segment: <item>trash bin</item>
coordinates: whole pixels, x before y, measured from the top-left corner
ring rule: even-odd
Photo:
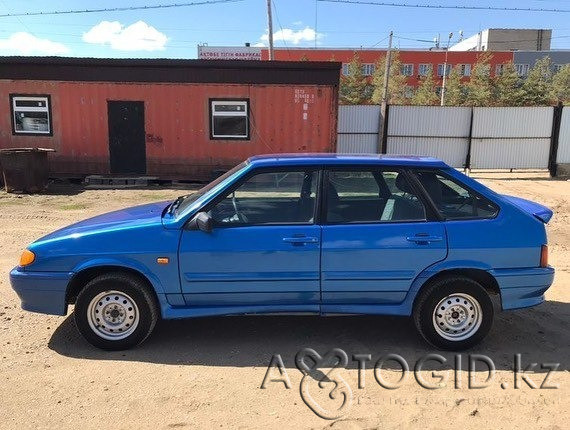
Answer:
[[[48,181],[48,152],[54,152],[54,149],[34,148],[11,148],[0,150],[0,164],[2,171],[3,180],[6,192],[18,192],[33,193],[42,191],[46,188]]]

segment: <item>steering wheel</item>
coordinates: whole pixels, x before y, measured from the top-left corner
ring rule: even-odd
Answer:
[[[236,215],[241,223],[248,223],[248,217],[239,210],[235,194],[235,190],[232,194],[232,199],[231,197],[233,207]]]

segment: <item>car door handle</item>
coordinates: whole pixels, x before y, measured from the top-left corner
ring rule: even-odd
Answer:
[[[420,234],[422,233],[411,236],[406,237],[406,241],[414,242],[418,244],[426,244],[434,242],[438,242],[443,240],[443,237],[439,236],[434,236],[426,234]]]
[[[318,238],[316,237],[312,237],[303,236],[299,237],[287,237],[283,238],[283,242],[294,244],[319,243],[318,242]]]

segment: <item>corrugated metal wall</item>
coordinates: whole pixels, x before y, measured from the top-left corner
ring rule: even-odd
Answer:
[[[562,115],[559,138],[557,156],[557,164],[563,164],[570,163],[570,107],[567,106],[563,108]]]
[[[380,106],[376,105],[355,105],[353,106],[339,106],[337,153],[378,153],[378,133],[380,125]]]
[[[550,107],[474,107],[473,112],[471,167],[475,169],[481,169],[492,168],[497,169],[528,168],[547,169],[548,164],[554,108]]]
[[[50,166],[53,174],[92,174],[109,173],[109,146],[107,104],[109,100],[144,101],[147,168],[148,175],[189,179],[211,179],[212,170],[228,168],[253,155],[265,153],[335,152],[338,104],[335,86],[322,85],[193,84],[151,84],[44,81],[20,81],[0,80],[0,110],[0,147],[45,147],[57,150],[50,158]],[[12,135],[9,97],[10,93],[37,94],[51,94],[53,136],[32,136]],[[251,136],[250,140],[210,140],[209,98],[249,98]]]
[[[388,120],[387,151],[390,154],[421,155],[432,156],[443,160],[453,167],[460,167],[464,166],[468,150],[469,134],[471,119],[471,109],[467,107],[412,106],[390,106]]]

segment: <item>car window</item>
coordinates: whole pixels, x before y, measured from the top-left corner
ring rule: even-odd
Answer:
[[[492,218],[498,213],[498,207],[487,199],[477,194],[459,182],[435,171],[418,171],[416,174],[420,182],[431,198],[439,212],[447,219],[478,218]]]
[[[404,174],[396,170],[378,170],[365,171],[328,171],[326,219],[328,223],[375,222],[418,221],[427,219],[424,206],[409,184]]]
[[[317,173],[310,171],[283,171],[281,172],[267,172],[256,174],[249,178],[238,187],[233,190],[211,209],[210,214],[216,224],[221,226],[301,223],[313,223],[316,201]]]

